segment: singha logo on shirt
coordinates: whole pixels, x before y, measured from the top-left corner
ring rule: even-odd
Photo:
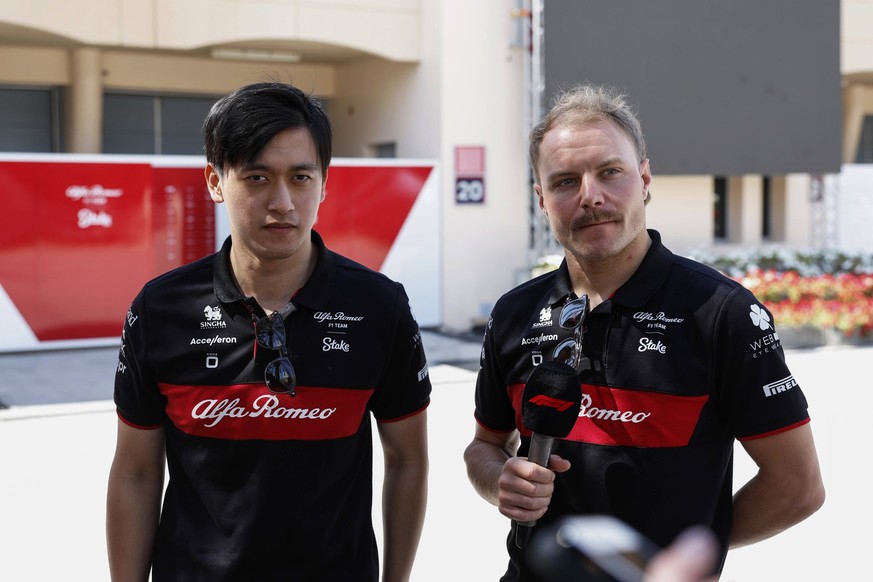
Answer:
[[[222,321],[221,305],[215,307],[206,305],[203,312],[206,321],[200,322],[200,329],[206,329],[225,328],[227,327],[226,322]]]
[[[550,306],[546,306],[540,310],[539,315],[539,321],[532,325],[532,329],[535,328],[548,327],[552,325],[552,310]]]

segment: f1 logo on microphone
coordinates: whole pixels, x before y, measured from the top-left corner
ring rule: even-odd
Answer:
[[[552,408],[560,412],[562,412],[570,408],[575,403],[568,401],[555,398],[546,395],[540,394],[535,396],[528,401],[532,404]]]

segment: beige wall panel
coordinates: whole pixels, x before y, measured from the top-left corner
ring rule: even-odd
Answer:
[[[322,0],[303,0],[298,2],[302,6],[319,6],[329,4],[342,8],[364,10],[373,12],[382,11],[397,11],[399,12],[420,11],[422,0],[336,0],[329,2]]]
[[[855,163],[857,152],[865,115],[873,115],[873,87],[861,85],[851,85],[844,90],[843,99],[843,163]]]
[[[786,204],[785,227],[785,241],[791,248],[808,249],[812,243],[812,215],[813,209],[810,203],[810,192],[811,182],[809,174],[792,174],[785,177]]]
[[[157,0],[157,41],[160,49],[188,49],[219,44],[257,39],[300,40],[299,25],[299,2],[278,3],[249,0]]]
[[[213,45],[261,40],[294,40],[324,43],[352,48],[393,60],[414,61],[420,57],[419,39],[421,27],[420,12],[409,3],[374,3],[377,9],[364,2],[284,2],[249,0],[157,0],[157,37],[158,49],[190,49]],[[404,8],[392,8],[392,4],[402,4]]]
[[[120,4],[118,0],[63,1],[53,0],[0,0],[0,21],[50,33],[86,44],[116,45],[120,41],[118,24],[120,16]]]
[[[416,11],[396,12],[365,10],[351,10],[340,6],[311,3],[300,8],[300,23],[301,37],[307,40],[339,45],[359,50],[394,61],[413,62],[421,58],[420,40],[422,25],[420,14]]]
[[[684,254],[693,249],[707,248],[712,245],[713,231],[713,182],[711,176],[664,176],[654,175],[651,186],[652,199],[647,206],[647,227],[657,229],[661,234],[665,245],[677,254]]]
[[[873,17],[873,0],[843,0],[841,7],[841,68],[843,74],[848,74],[865,71],[873,71]]]
[[[70,72],[68,51],[59,49],[31,48],[2,46],[0,50],[0,83],[19,84],[54,85],[67,85],[70,81]]]
[[[405,158],[437,158],[439,153],[438,141],[433,138],[438,128],[435,123],[439,109],[436,91],[430,92],[430,99],[423,89],[420,66],[373,60],[338,68],[336,98],[330,102],[330,112],[334,127],[334,147],[336,157],[356,157],[372,155],[371,145],[392,142],[397,144],[397,156]]]
[[[312,91],[323,97],[332,97],[335,90],[335,74],[332,67],[308,65],[283,65],[272,63],[251,63],[129,53],[107,52],[103,57],[104,83],[107,88],[151,91],[174,91],[207,94],[222,94],[248,83],[275,79],[296,84],[303,90]]]
[[[785,242],[787,234],[787,227],[786,223],[787,217],[787,188],[785,176],[773,176],[771,179],[771,231],[770,240],[773,242]]]
[[[762,185],[762,177],[758,175],[745,175],[738,178],[742,198],[740,224],[740,238],[738,242],[750,245],[757,245],[761,243],[763,213],[762,202],[763,198]],[[731,186],[735,185],[732,179]]]
[[[67,150],[74,153],[100,153],[102,149],[101,125],[103,97],[102,76],[102,61],[99,49],[87,47],[73,50],[70,58],[72,75],[72,82],[69,88],[69,97],[67,101],[68,113]]]
[[[129,47],[150,48],[156,46],[156,26],[155,19],[156,13],[154,0],[119,0],[120,10],[118,21],[120,41],[121,46]]]
[[[439,19],[424,18],[429,28],[434,26],[441,39],[441,101],[443,105],[441,158],[444,164],[444,217],[445,321],[448,327],[463,329],[485,321],[498,298],[520,282],[520,275],[531,265],[528,247],[531,189],[528,179],[524,109],[523,61],[524,49],[511,47],[515,36],[514,3],[487,1],[454,0],[441,2]],[[455,146],[485,146],[485,200],[483,204],[460,204],[455,202]]]

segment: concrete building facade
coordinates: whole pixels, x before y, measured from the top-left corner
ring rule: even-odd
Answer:
[[[93,0],[74,2],[0,0],[0,96],[26,90],[49,93],[45,114],[54,116],[51,152],[105,154],[107,98],[118,95],[129,97],[192,96],[211,100],[243,84],[266,79],[288,80],[325,100],[335,128],[335,156],[352,158],[384,156],[436,160],[440,163],[442,327],[461,331],[482,323],[497,297],[521,280],[545,249],[538,245],[526,150],[526,133],[531,121],[530,0],[283,0]],[[661,176],[655,170],[648,224],[665,232],[665,241],[678,253],[700,248],[726,249],[766,245],[809,247],[827,243],[816,239],[814,223],[822,213],[811,193],[822,178],[808,174],[728,176],[719,184],[712,176]],[[842,156],[845,163],[859,162],[859,145],[873,129],[873,31],[873,0],[841,0],[841,66],[844,99]],[[477,204],[459,204],[456,198],[455,157],[459,147],[479,147],[484,153],[485,195]],[[720,184],[729,201],[725,232],[716,238],[713,199]],[[15,131],[16,120],[0,118],[0,133]],[[764,233],[761,227],[766,212],[770,226]]]

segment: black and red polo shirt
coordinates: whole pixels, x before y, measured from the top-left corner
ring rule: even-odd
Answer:
[[[583,326],[582,352],[591,360],[591,369],[580,373],[583,403],[571,434],[564,440],[556,439],[552,451],[571,461],[572,469],[557,476],[553,501],[538,528],[566,515],[604,513],[621,518],[660,545],[668,545],[685,527],[706,524],[716,531],[727,548],[732,515],[732,453],[735,439],[752,439],[792,429],[809,421],[806,399],[787,366],[771,314],[746,288],[705,265],[675,255],[662,245],[659,233],[649,230],[653,242],[641,266],[623,286],[589,313]],[[523,438],[518,454],[526,457],[531,435],[521,421],[521,396],[530,371],[541,362],[552,359],[556,344],[574,335],[557,324],[561,308],[573,295],[565,262],[558,269],[523,284],[501,297],[494,307],[486,332],[475,398],[477,422],[495,432],[520,430]],[[513,530],[507,542],[511,560],[506,580],[536,579],[525,567],[522,552],[516,547]]]
[[[146,284],[132,304],[126,318],[115,386],[117,412],[123,421],[139,428],[165,428],[169,476],[153,558],[153,580],[377,580],[379,569],[376,543],[371,520],[373,442],[370,415],[389,423],[418,413],[428,406],[431,387],[419,330],[402,285],[327,249],[317,233],[312,233],[319,259],[309,280],[293,299],[294,309],[285,319],[287,342],[298,382],[297,397],[269,392],[264,382],[264,364],[279,354],[255,346],[254,322],[245,301],[259,318],[266,315],[256,302],[241,295],[229,270],[230,237],[220,252],[160,276]]]

